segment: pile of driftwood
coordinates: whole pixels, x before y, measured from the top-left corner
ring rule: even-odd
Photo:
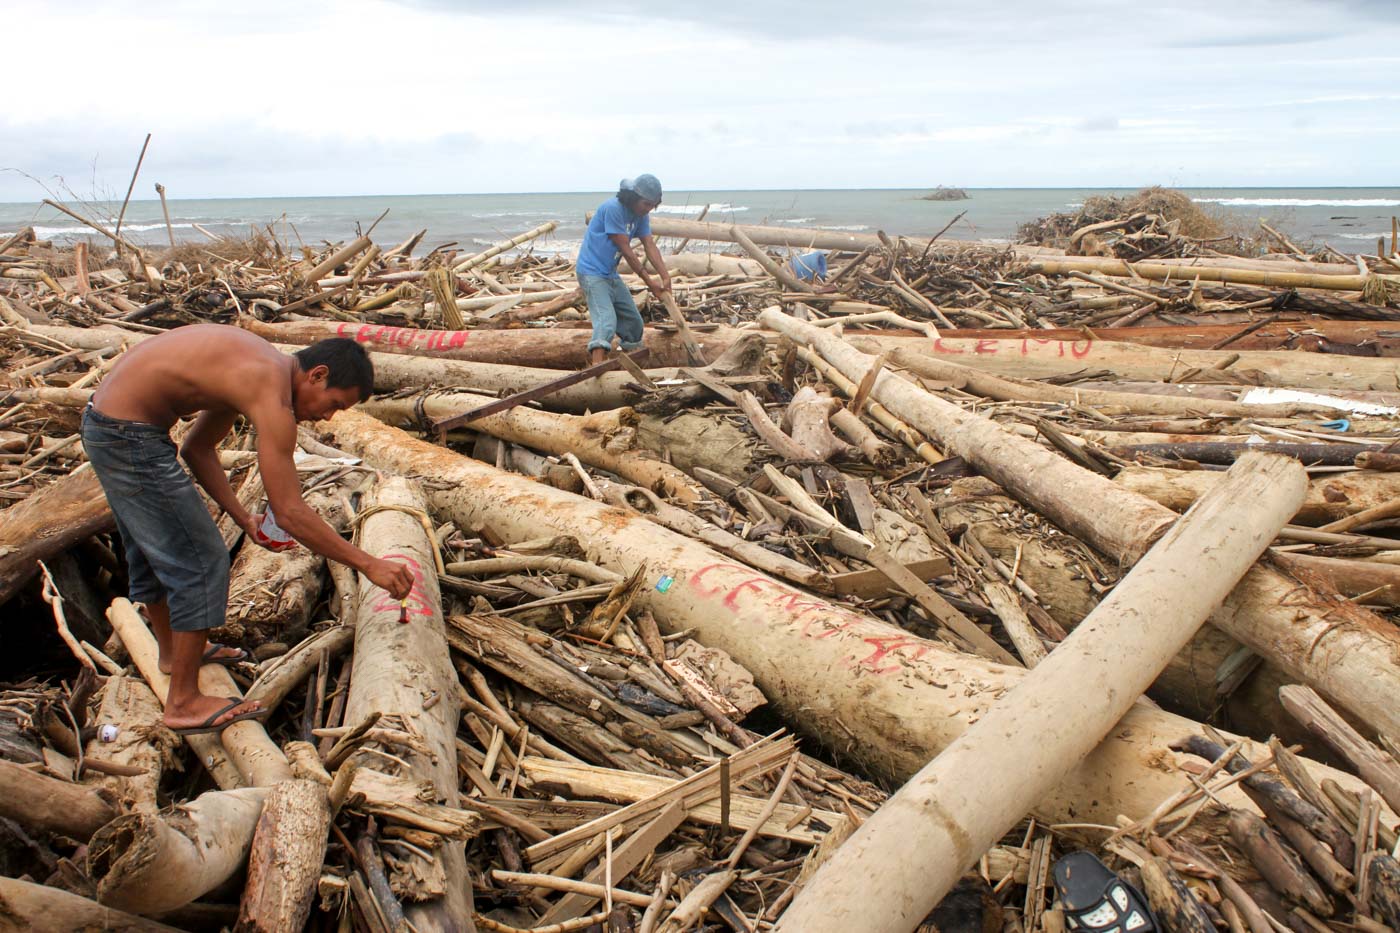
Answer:
[[[22,234],[0,244],[0,347],[7,381],[0,410],[0,609],[11,644],[0,701],[0,918],[33,929],[687,930],[1064,930],[1050,869],[1059,854],[1088,847],[1145,890],[1168,931],[1400,930],[1400,866],[1396,862],[1400,664],[1397,459],[1396,254],[1338,262],[1208,257],[1140,264],[1019,247],[654,219],[656,234],[674,238],[675,303],[648,305],[647,355],[581,379],[587,321],[568,260],[528,252],[550,223],[473,255],[371,240],[295,248],[270,231],[156,253],[115,237],[61,252]],[[298,460],[308,503],[371,553],[408,563],[418,582],[407,606],[303,549],[273,555],[222,525],[235,556],[224,641],[249,648],[253,664],[204,670],[205,691],[258,697],[274,716],[182,743],[160,725],[164,680],[153,639],[125,592],[119,540],[75,433],[82,404],[127,346],[194,320],[237,324],[289,348],[334,335],[354,337],[374,354],[377,397],[303,433]],[[237,431],[221,454],[243,502],[263,501],[252,436]],[[803,282],[772,248],[833,252],[826,283]],[[685,240],[733,243],[739,256],[681,251]]]

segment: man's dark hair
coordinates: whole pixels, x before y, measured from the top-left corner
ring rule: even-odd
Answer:
[[[640,195],[633,191],[620,188],[616,195],[619,201],[627,208],[635,213],[637,204],[641,199]]]
[[[338,337],[322,340],[294,353],[302,372],[308,372],[320,364],[328,367],[327,388],[358,388],[361,401],[367,399],[373,394],[374,376],[372,363],[365,349],[353,339]]]

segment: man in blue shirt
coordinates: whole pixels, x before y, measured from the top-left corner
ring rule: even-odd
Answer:
[[[625,259],[629,267],[658,299],[671,289],[670,277],[652,235],[648,214],[662,202],[662,189],[659,180],[649,173],[621,181],[617,196],[603,203],[594,214],[585,234],[577,260],[577,279],[586,299],[592,326],[592,335],[588,346],[591,364],[604,362],[616,336],[623,351],[632,351],[642,344],[643,320],[630,292],[618,273],[619,257]],[[648,274],[630,242],[634,237],[641,240],[647,258],[657,275]]]

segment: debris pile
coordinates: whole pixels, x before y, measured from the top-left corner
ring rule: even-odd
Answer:
[[[568,259],[532,251],[551,223],[469,256],[412,239],[292,246],[269,231],[155,252],[115,236],[59,251],[23,233],[1,243],[0,608],[10,643],[0,694],[0,918],[31,929],[238,930],[1063,930],[1074,905],[1056,894],[1052,868],[1061,854],[1088,848],[1146,895],[1160,930],[1400,930],[1399,735],[1400,486],[1395,426],[1400,404],[1400,255],[1232,257],[1159,198],[1045,220],[1036,245],[1006,246],[654,219],[658,236],[735,244],[734,254],[669,251],[676,309],[647,302],[645,351],[584,375],[587,314]],[[81,408],[127,346],[188,322],[234,323],[289,349],[329,336],[352,336],[373,353],[377,396],[301,433],[297,462],[307,503],[372,554],[406,563],[417,584],[405,603],[304,549],[272,554],[221,524],[234,557],[228,619],[215,637],[252,653],[248,664],[205,666],[206,690],[260,699],[273,716],[182,741],[160,723],[166,684],[154,638],[126,594],[120,538],[76,435]],[[220,453],[242,503],[263,501],[254,435],[238,427]],[[786,250],[830,253],[825,283],[792,276]],[[987,742],[980,726],[1035,712],[1043,726]],[[1010,748],[1024,767],[988,771]],[[931,866],[940,834],[959,842]]]

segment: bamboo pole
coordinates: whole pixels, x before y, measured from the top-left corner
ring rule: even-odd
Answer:
[[[549,221],[540,226],[494,245],[483,251],[468,257],[455,264],[452,268],[453,273],[462,274],[481,265],[492,258],[536,238],[549,233],[556,229],[558,225],[558,221]]]
[[[815,874],[784,914],[777,929],[813,933],[859,929],[873,933],[907,933],[939,902],[961,875],[1077,763],[1101,741],[1265,549],[1303,500],[1307,477],[1298,462],[1274,455],[1250,454],[1163,536],[1094,612],[1011,692],[885,803]],[[1037,736],[1033,743],[1006,741],[1009,736]],[[1085,697],[1082,684],[1094,682],[1093,697]]]
[[[344,411],[322,426],[336,446],[364,457],[376,468],[431,478],[429,506],[461,528],[489,527],[506,540],[527,540],[567,533],[579,539],[597,564],[624,575],[647,567],[646,585],[633,606],[651,611],[668,631],[693,630],[697,641],[724,650],[755,676],[755,682],[786,720],[859,759],[871,774],[902,780],[915,772],[1025,675],[1024,670],[958,652],[782,583],[637,515],[539,484],[410,437],[358,412]],[[1200,728],[1196,722],[1138,704],[1115,732],[1034,807],[1037,814],[1056,820],[1113,822],[1117,815],[1144,816],[1179,788],[1168,744]],[[1356,788],[1359,782],[1326,768],[1324,773]]]
[[[1325,598],[1263,563],[1247,574],[1211,619],[1217,626],[1284,670],[1316,688],[1383,733],[1400,734],[1400,711],[1392,699],[1400,693],[1400,672],[1393,660],[1400,655],[1400,634],[1364,609]],[[1015,436],[988,419],[967,412],[898,377],[883,372],[871,395],[1053,522],[1125,565],[1132,565],[1176,517],[1170,510],[1069,462],[1028,439]],[[853,380],[866,372],[874,360],[842,339],[772,308],[759,315],[762,323],[814,349]]]
[[[330,272],[340,265],[372,246],[372,240],[367,236],[360,236],[347,245],[333,252],[321,262],[308,271],[303,278],[303,282],[309,285],[316,284]]]
[[[166,198],[165,187],[160,183],[156,183],[155,188],[160,200],[169,241],[171,249],[175,248],[176,244]]]

